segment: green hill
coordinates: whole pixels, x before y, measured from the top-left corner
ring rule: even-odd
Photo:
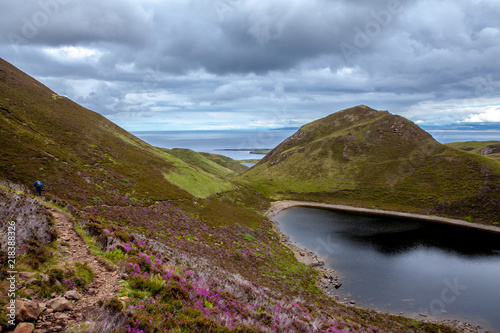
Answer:
[[[467,142],[458,142],[448,143],[445,145],[464,151],[489,157],[494,159],[500,162],[500,141],[469,141]]]
[[[198,197],[204,197],[233,188],[231,183],[219,177],[224,174],[222,167],[215,175],[208,170],[195,167],[161,149],[151,146],[94,112],[86,109],[66,98],[58,95],[5,61],[0,59],[0,138],[1,154],[0,169],[1,177],[19,183],[30,184],[39,178],[44,182],[47,192],[63,194],[67,199],[77,202],[103,201],[109,204],[137,199],[159,200]]]
[[[459,200],[462,204],[483,198],[486,211],[474,218],[498,222],[500,218],[497,208],[488,206],[490,198],[498,197],[500,178],[500,163],[486,157],[450,148],[435,141],[432,136],[407,119],[382,111],[377,111],[364,105],[343,110],[305,125],[275,148],[257,164],[239,177],[239,181],[276,199],[295,199],[345,203],[366,206],[379,206],[384,208],[414,211],[432,209],[439,214],[442,202],[447,204],[446,214],[455,215],[449,204]]]
[[[175,148],[167,151],[171,154],[188,163],[214,175],[222,177],[228,176],[236,171],[243,171],[248,168],[236,161],[224,156],[215,154],[197,152],[187,149]]]
[[[168,150],[152,147],[99,115],[57,94],[4,61],[0,59],[0,207],[0,219],[17,223],[17,247],[16,270],[24,273],[19,283],[24,286],[17,295],[31,300],[34,308],[76,287],[83,297],[71,303],[79,306],[60,319],[48,311],[41,313],[41,320],[29,319],[28,326],[69,328],[68,332],[100,332],[104,321],[107,331],[128,332],[266,332],[270,329],[286,332],[316,332],[319,326],[329,331],[456,332],[451,328],[343,305],[326,296],[316,282],[327,277],[315,269],[298,263],[291,249],[282,243],[274,225],[261,214],[269,207],[267,200],[257,193],[225,179],[240,167],[225,158],[197,153],[187,150]],[[5,292],[0,298],[0,331],[7,331],[7,297]],[[30,191],[37,177],[47,186],[45,196],[37,199]],[[0,288],[8,290],[7,264],[0,271]],[[0,258],[7,263],[4,243],[0,251]],[[2,223],[3,234],[9,225]],[[103,287],[104,280],[110,289]]]

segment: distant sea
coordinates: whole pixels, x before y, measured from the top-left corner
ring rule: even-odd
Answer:
[[[298,130],[288,128],[286,129],[258,130],[186,131],[153,131],[131,132],[136,136],[152,145],[164,148],[185,148],[200,152],[205,152],[221,154],[238,160],[247,159],[260,159],[265,155],[251,154],[247,151],[226,151],[222,149],[234,149],[273,148]],[[500,141],[500,131],[457,130],[427,130],[438,142],[443,143],[462,141],[487,141],[496,140]]]

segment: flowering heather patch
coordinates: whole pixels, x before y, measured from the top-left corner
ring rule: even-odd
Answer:
[[[265,227],[254,230],[235,224],[218,227],[208,225],[197,217],[191,216],[179,209],[166,202],[160,202],[148,207],[111,207],[99,206],[87,207],[82,217],[105,224],[109,231],[118,224],[108,227],[109,221],[114,221],[132,231],[137,232],[168,246],[196,258],[203,258],[217,266],[233,272],[243,274],[251,280],[280,288],[284,287],[312,291],[316,290],[314,283],[314,271],[296,263],[293,258],[293,254],[287,252],[272,239]],[[121,245],[115,244],[115,249],[118,245],[123,252],[128,252],[127,243],[123,241]],[[300,277],[300,284],[294,283]]]
[[[162,332],[175,328],[180,328],[184,331],[190,331],[195,326],[199,331],[210,332],[356,332],[357,325],[336,319],[324,311],[308,307],[301,299],[284,296],[276,297],[269,290],[259,287],[236,274],[229,274],[224,278],[214,278],[202,272],[198,272],[171,263],[169,259],[159,254],[146,249],[141,242],[127,244],[127,246],[141,251],[133,255],[129,254],[121,267],[130,275],[123,293],[132,298],[125,310],[134,324],[125,331]]]
[[[234,224],[219,227],[208,225],[198,218],[188,214],[166,202],[160,202],[148,207],[109,207],[101,206],[87,207],[80,217],[82,222],[87,223],[99,232],[97,236],[106,240],[101,249],[120,254],[121,268],[129,274],[120,295],[131,297],[124,310],[132,319],[127,330],[118,332],[193,332],[349,332],[453,332],[439,325],[413,322],[404,318],[378,314],[373,311],[343,306],[323,297],[315,283],[316,271],[297,263],[293,255],[276,241],[276,235],[264,221],[258,231]]]

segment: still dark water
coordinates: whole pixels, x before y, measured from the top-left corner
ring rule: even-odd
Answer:
[[[393,313],[402,312],[415,318],[425,319],[418,313],[425,313],[435,319],[459,319],[480,325],[500,333],[500,235],[465,228],[414,220],[331,211],[322,209],[297,207],[280,212],[274,219],[278,222],[280,229],[299,245],[317,253],[323,257],[326,266],[336,270],[343,285],[333,293],[349,300],[355,300],[357,305]]]

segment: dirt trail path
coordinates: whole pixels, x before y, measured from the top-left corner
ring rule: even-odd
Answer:
[[[37,322],[35,332],[36,333],[62,332],[66,326],[86,319],[86,316],[92,312],[99,300],[109,298],[116,294],[119,288],[119,273],[113,268],[98,261],[96,257],[92,255],[89,248],[75,230],[72,219],[66,214],[51,208],[51,212],[55,219],[56,227],[59,241],[69,243],[69,246],[61,246],[61,252],[64,261],[59,263],[60,267],[78,262],[87,264],[91,268],[94,273],[94,279],[92,283],[87,286],[80,293],[81,299],[74,301],[74,308],[72,311],[49,313],[42,314]]]

